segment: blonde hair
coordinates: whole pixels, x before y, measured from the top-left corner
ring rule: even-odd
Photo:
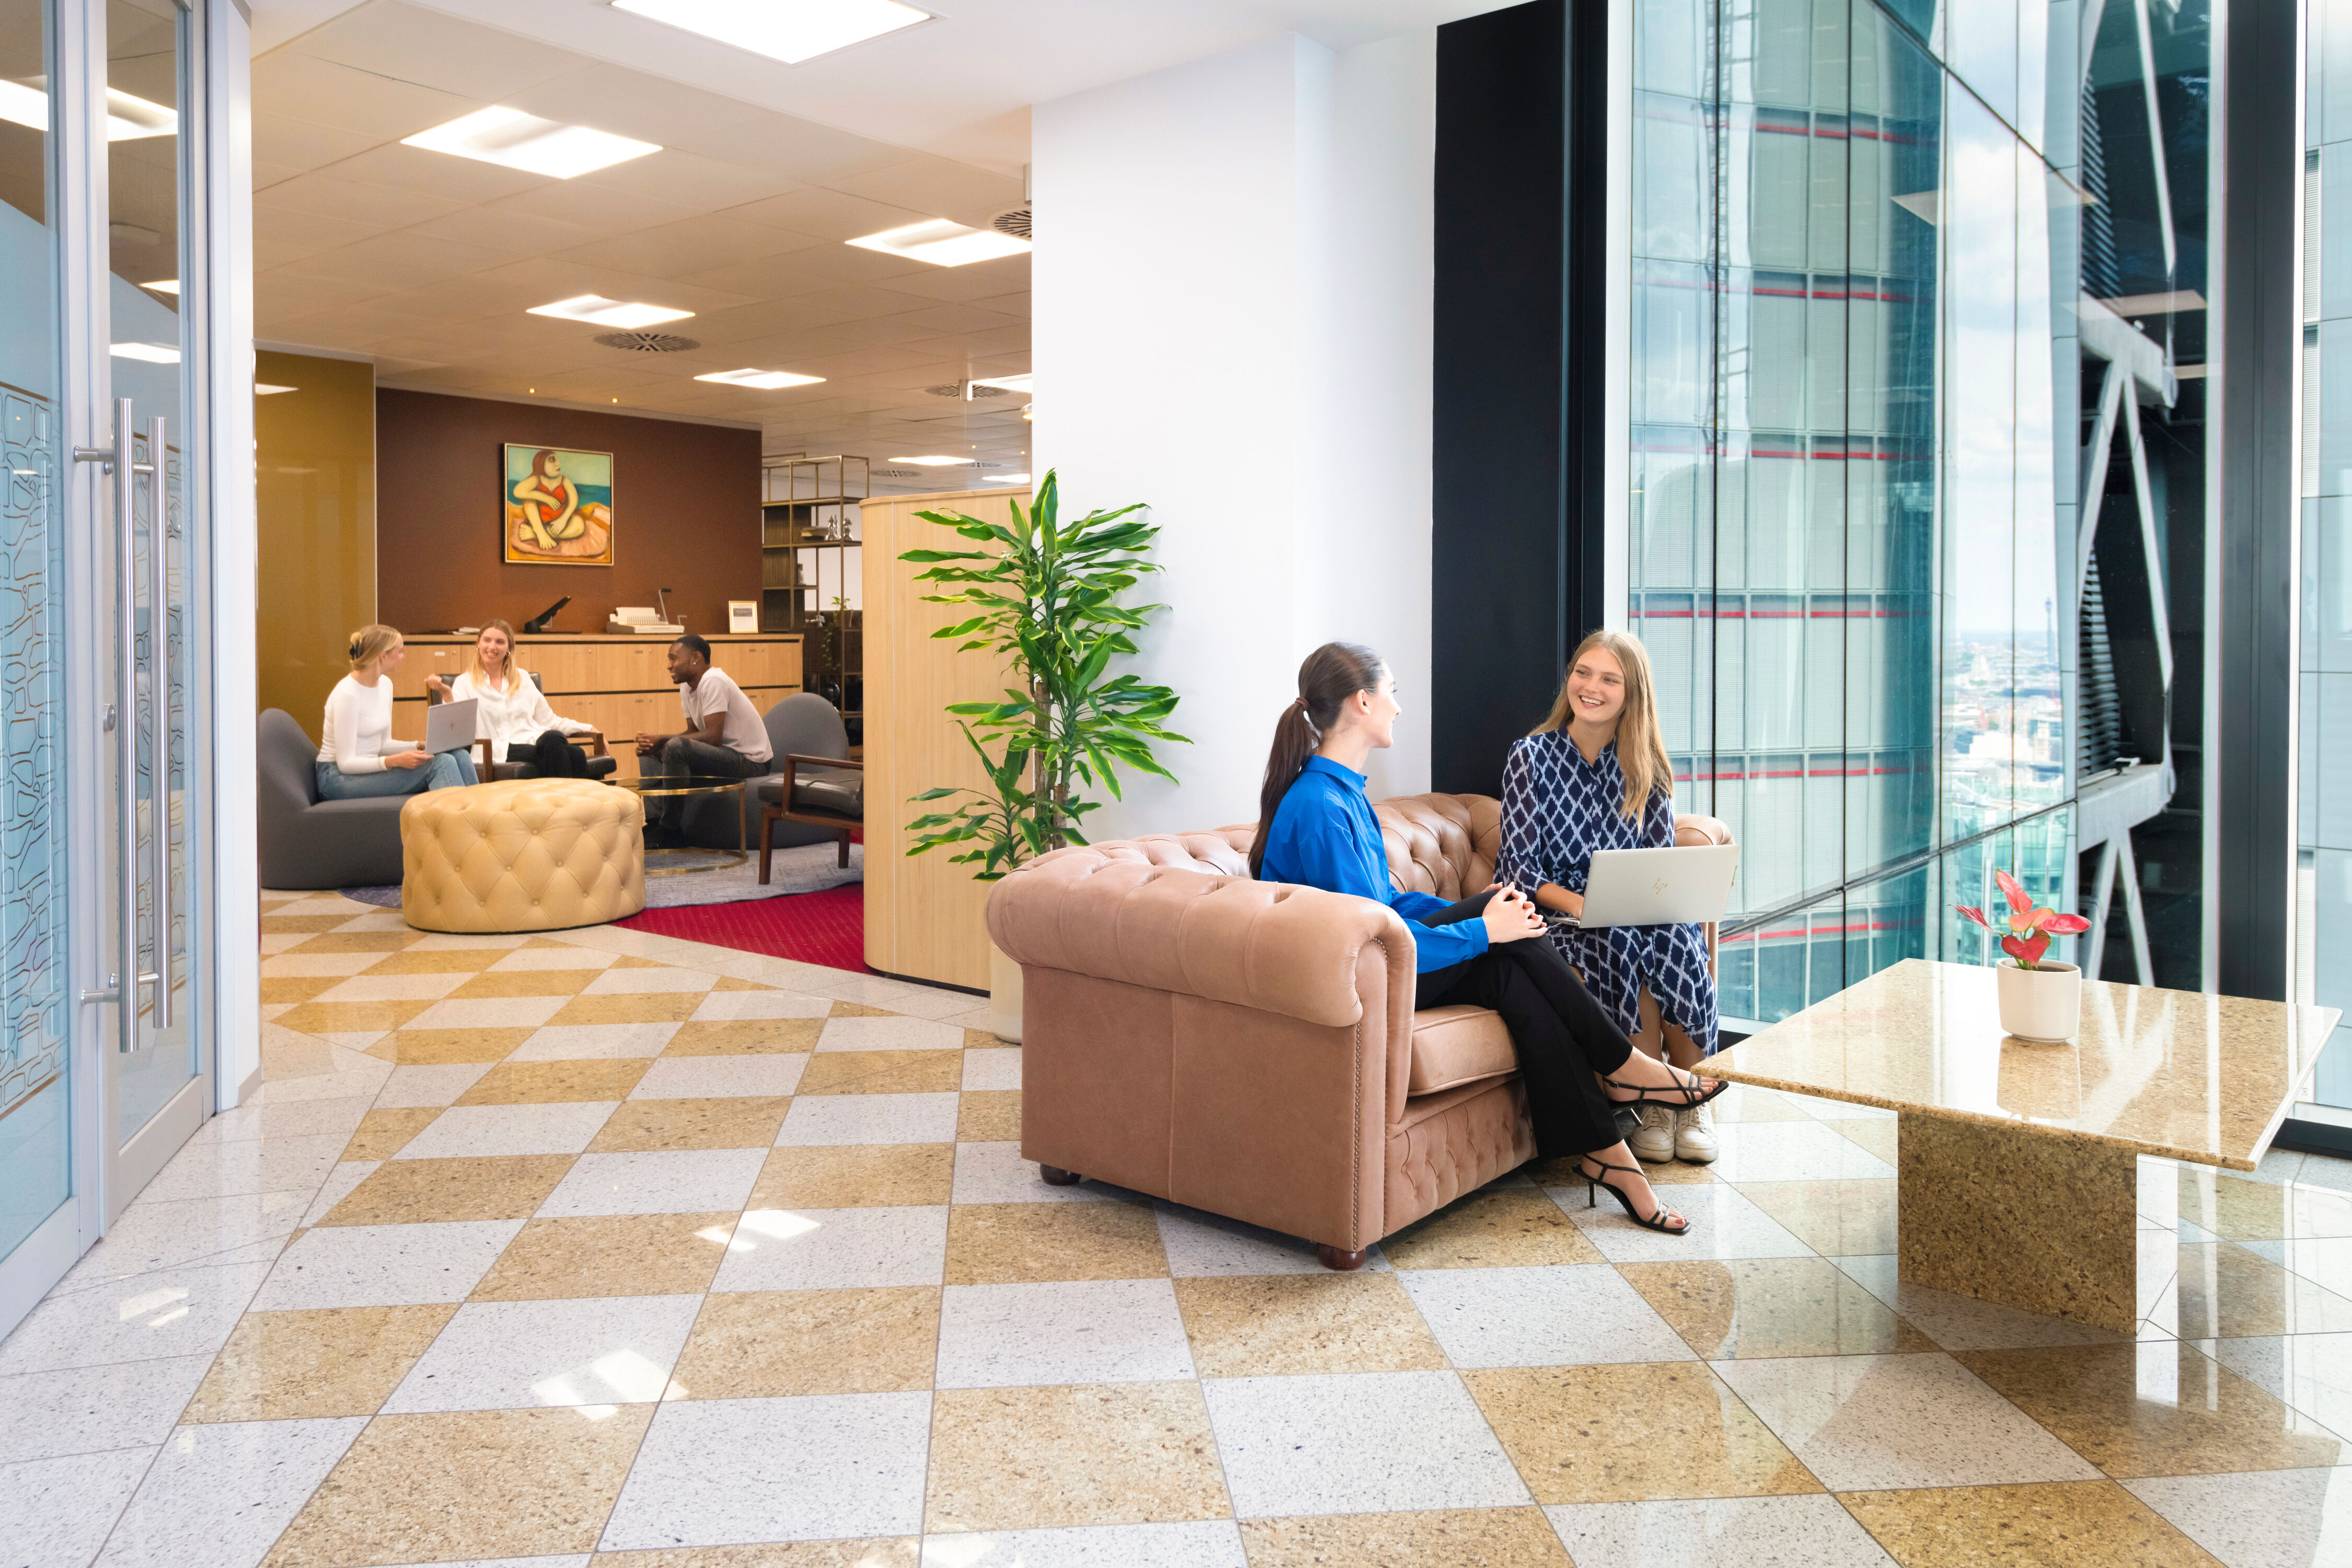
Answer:
[[[404,641],[403,636],[396,628],[380,624],[369,624],[351,634],[347,652],[352,670],[355,672],[367,668],[387,652]]]
[[[522,676],[516,663],[517,637],[510,625],[501,619],[491,619],[480,628],[483,633],[494,630],[501,632],[507,639],[507,651],[504,662],[504,683],[495,689],[503,692],[513,689]],[[464,673],[473,678],[478,685],[488,685],[482,667],[478,632],[477,642],[467,652]]]
[[[1628,634],[1605,629],[1590,633],[1578,646],[1568,665],[1570,673],[1591,651],[1605,651],[1616,660],[1623,679],[1625,696],[1613,739],[1626,789],[1621,817],[1636,818],[1655,794],[1673,794],[1673,771],[1657,718],[1654,678],[1643,644]],[[1530,734],[1556,731],[1568,726],[1570,717],[1570,698],[1565,671],[1562,683],[1548,717]]]

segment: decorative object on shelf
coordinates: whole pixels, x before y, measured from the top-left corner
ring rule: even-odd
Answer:
[[[1997,964],[1997,991],[2000,1021],[2004,1031],[2021,1039],[2049,1043],[2068,1041],[2080,1030],[2081,973],[2077,966],[2043,958],[2054,935],[2080,933],[2089,929],[2089,921],[2037,905],[2015,878],[2006,870],[1995,870],[1995,880],[2011,907],[1999,945],[2010,956]],[[1997,930],[1980,908],[1955,905],[1957,912],[1991,932]]]
[[[613,457],[609,454],[509,444],[503,447],[502,512],[503,559],[508,563],[608,566],[614,563]]]
[[[572,602],[572,595],[566,595],[536,616],[525,622],[522,630],[525,635],[541,635],[551,630],[555,616]]]
[[[979,612],[932,634],[935,638],[964,638],[960,650],[994,651],[1008,662],[1007,701],[955,703],[947,706],[992,781],[990,791],[939,786],[911,798],[919,804],[971,795],[951,811],[925,814],[906,826],[916,837],[909,856],[942,847],[968,846],[950,861],[973,867],[976,880],[996,880],[1037,855],[1085,839],[1079,823],[1101,804],[1077,795],[1080,784],[1123,798],[1116,770],[1120,765],[1176,782],[1152,752],[1154,742],[1191,742],[1164,727],[1179,700],[1171,688],[1143,684],[1132,672],[1108,676],[1109,663],[1138,652],[1129,635],[1163,605],[1123,605],[1117,601],[1142,575],[1164,570],[1146,556],[1158,530],[1136,518],[1144,502],[1059,523],[1057,475],[1047,472],[1029,510],[1009,498],[1010,527],[952,512],[924,511],[915,514],[987,548],[975,551],[912,551],[899,559],[929,568],[917,577],[949,590],[925,599]],[[992,1029],[1004,1038],[1019,1038],[1018,969],[992,952]]]
[[[754,634],[758,632],[758,601],[729,600],[728,605],[730,634]]]

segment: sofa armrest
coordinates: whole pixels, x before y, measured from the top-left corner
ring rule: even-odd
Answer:
[[[1678,814],[1675,819],[1675,842],[1677,847],[1728,846],[1734,844],[1734,837],[1727,825],[1714,816],[1696,814]],[[1715,973],[1717,953],[1717,925],[1710,921],[1703,926],[1710,975]]]

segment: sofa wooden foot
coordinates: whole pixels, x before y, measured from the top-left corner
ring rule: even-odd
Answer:
[[[1040,1173],[1043,1180],[1048,1184],[1059,1186],[1075,1184],[1082,1179],[1079,1173],[1047,1164],[1041,1164]]]
[[[1368,1249],[1344,1250],[1327,1244],[1318,1244],[1317,1254],[1319,1262],[1328,1269],[1339,1271],[1354,1271],[1362,1268],[1368,1258]]]

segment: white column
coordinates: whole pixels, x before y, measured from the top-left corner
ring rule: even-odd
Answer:
[[[1163,752],[1181,788],[1143,779],[1090,821],[1092,838],[1252,820],[1275,718],[1294,695],[1297,663],[1325,640],[1363,641],[1389,658],[1407,710],[1393,750],[1374,759],[1374,796],[1428,788],[1431,292],[1435,37],[1426,29],[1339,53],[1290,36],[1035,107],[1031,184],[1040,223],[1032,316],[1036,374],[1034,463],[1060,470],[1066,513],[1149,500],[1166,574],[1147,582],[1149,598],[1170,604],[1143,638],[1137,672],[1182,694],[1173,726],[1194,741]]]

